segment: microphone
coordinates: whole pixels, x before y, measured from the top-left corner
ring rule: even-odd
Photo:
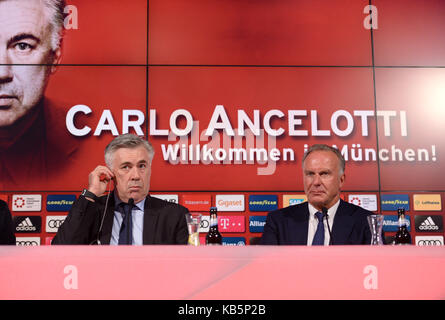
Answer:
[[[320,208],[322,209],[323,217],[325,217],[327,222],[328,230],[330,238],[329,241],[329,245],[332,245],[333,241],[333,239],[329,223],[328,214],[328,209],[325,207]]]
[[[94,240],[89,244],[91,245],[96,243],[97,245],[101,245],[100,237],[101,235],[102,230],[105,217],[105,216],[107,212],[108,202],[110,195],[111,188],[109,188],[104,210],[97,236],[96,240]]]

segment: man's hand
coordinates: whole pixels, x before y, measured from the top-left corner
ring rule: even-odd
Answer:
[[[89,184],[88,191],[93,192],[96,196],[100,196],[105,193],[107,186],[108,183],[114,178],[114,174],[113,173],[108,167],[98,165],[89,175]]]

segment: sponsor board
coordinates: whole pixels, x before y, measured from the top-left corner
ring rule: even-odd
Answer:
[[[386,232],[394,232],[398,231],[399,224],[398,221],[398,216],[396,215],[384,215],[383,226],[383,231]],[[405,219],[407,224],[407,230],[411,232],[411,220],[409,215],[405,215]]]
[[[44,244],[47,245],[51,245],[51,242],[54,237],[55,236],[51,236],[49,237],[45,237],[45,239]]]
[[[416,236],[415,239],[415,244],[418,246],[443,246],[444,244],[444,237],[442,236]]]
[[[348,197],[348,202],[354,204],[363,208],[370,211],[376,211],[378,210],[377,205],[377,195],[373,194],[350,194]]]
[[[264,229],[264,226],[266,222],[266,216],[250,216],[249,219],[249,231],[255,233],[262,233]]]
[[[219,231],[222,232],[245,232],[245,217],[243,216],[219,216],[218,219],[219,227]]]
[[[409,195],[405,194],[399,195],[401,194],[382,194],[381,197],[381,210],[384,211],[396,211],[400,208],[407,210],[405,211],[409,211]]]
[[[441,201],[441,195],[439,194],[414,194],[413,197],[413,209],[417,211],[440,211],[442,210]]]
[[[443,232],[443,219],[441,215],[436,215],[420,216],[416,215],[415,218],[415,230],[418,232]]]
[[[178,196],[177,194],[150,194],[150,196],[163,200],[168,202],[177,203],[177,204],[179,203]]]
[[[62,225],[66,218],[66,215],[62,215],[64,216],[47,216],[46,219],[46,232],[49,233],[57,233],[58,230],[61,225]]]
[[[46,206],[46,210],[51,212],[68,211],[70,210],[73,204],[76,199],[76,195],[48,195],[47,197]]]
[[[249,198],[249,210],[253,212],[263,212],[272,211],[278,209],[278,199],[277,195],[250,195]]]
[[[41,244],[41,240],[40,237],[16,237],[16,245],[19,246],[38,246]]]
[[[304,194],[294,194],[290,195],[283,195],[283,207],[287,207],[293,205],[299,204],[304,202],[307,201],[307,196]]]
[[[209,195],[194,194],[192,195],[186,195],[182,196],[182,205],[189,209],[189,211],[194,211],[192,212],[201,211],[209,212],[211,205],[211,196]]]
[[[244,246],[246,245],[246,241],[244,237],[223,237],[222,241],[222,245],[225,246]]]
[[[0,200],[2,200],[7,203],[8,203],[8,195],[6,194],[0,194]]]
[[[245,211],[245,196],[241,194],[226,194],[224,195],[216,195],[215,200],[216,206],[218,210],[218,211],[227,212],[241,212]]]
[[[17,233],[40,233],[41,231],[41,227],[42,221],[40,216],[14,216],[13,219],[15,231]]]
[[[204,233],[209,231],[210,221],[210,216],[202,216],[201,218],[200,227],[198,231],[201,233]]]
[[[12,200],[12,211],[41,211],[42,205],[42,195],[36,194],[26,194],[22,195],[13,195]]]

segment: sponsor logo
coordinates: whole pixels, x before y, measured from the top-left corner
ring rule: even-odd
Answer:
[[[16,216],[12,219],[14,220],[15,230],[16,233],[39,233],[41,230],[41,217],[39,216]]]
[[[439,194],[414,194],[413,197],[414,206],[414,210],[419,211],[440,211],[442,210],[441,201],[441,195]]]
[[[169,202],[175,203],[179,203],[178,199],[178,195],[176,194],[150,194],[150,196],[155,197],[162,200]]]
[[[381,210],[384,211],[397,211],[397,209],[402,208],[403,208],[407,211],[409,211],[409,195],[387,195],[383,194],[382,196],[381,194]]]
[[[416,231],[421,232],[442,232],[443,230],[443,221],[442,216],[438,215],[432,215],[428,216],[415,216],[415,225]]]
[[[69,211],[74,202],[77,196],[73,195],[48,195],[47,198],[46,206],[46,210],[51,212],[56,211]]]
[[[263,232],[265,223],[266,223],[266,216],[250,216],[249,219],[249,231],[252,232],[257,233],[255,232],[261,233]]]
[[[211,196],[209,195],[185,195],[182,197],[183,205],[189,209],[189,211],[209,211],[211,206]]]
[[[61,225],[62,225],[66,218],[66,216],[47,216],[46,219],[46,232],[51,233],[57,233],[58,230]]]
[[[398,221],[398,216],[392,215],[386,215],[384,216],[383,227],[383,231],[388,232],[394,232],[398,231],[399,224]],[[405,215],[405,219],[407,224],[407,230],[411,232],[411,226],[410,217],[409,215]]]
[[[416,245],[421,246],[440,246],[444,245],[444,237],[442,236],[417,236],[416,235],[415,240]]]
[[[231,195],[216,195],[216,196],[215,200],[218,211],[227,212],[240,212],[245,211],[245,200],[244,195],[239,195],[233,194]]]
[[[19,246],[39,246],[40,244],[40,237],[16,237],[16,245]]]
[[[219,231],[222,232],[245,232],[245,217],[243,216],[219,216],[218,219],[219,227]]]
[[[210,221],[210,217],[208,216],[202,216],[201,218],[199,230],[200,234],[202,232],[207,232],[209,231]]]
[[[244,237],[223,237],[222,245],[225,246],[244,246],[246,245],[246,241]]]
[[[303,194],[297,195],[299,194],[294,194],[296,195],[283,195],[283,207],[287,207],[292,205],[296,205],[301,203],[307,201],[307,196]]]
[[[33,194],[26,194],[24,195],[13,195],[12,200],[12,211],[41,211],[42,200],[42,196],[41,195]]]
[[[250,195],[249,198],[249,210],[255,212],[259,212],[272,211],[278,209],[278,197],[275,195]]]
[[[354,204],[363,208],[370,211],[377,211],[377,196],[374,194],[358,194],[360,195],[354,194],[356,195],[349,195],[348,200],[348,202]]]

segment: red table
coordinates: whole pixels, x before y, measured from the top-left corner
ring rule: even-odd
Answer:
[[[345,246],[323,247],[289,246],[248,246],[244,247],[136,246],[131,247],[97,246],[64,246],[12,247],[2,246],[0,250],[0,299],[190,299],[241,299],[245,300],[306,299],[445,299],[445,247],[386,246]]]

